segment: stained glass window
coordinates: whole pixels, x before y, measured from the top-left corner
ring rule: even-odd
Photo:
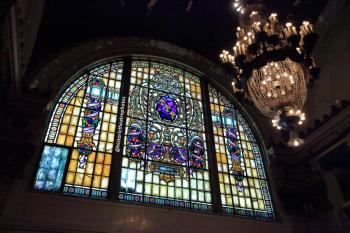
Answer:
[[[266,173],[264,168],[262,151],[245,117],[237,106],[233,104],[212,86],[186,69],[147,59],[137,59],[131,60],[126,58],[123,62],[119,61],[106,63],[88,68],[72,79],[63,89],[53,107],[36,173],[33,187],[37,190],[65,193],[69,195],[116,199],[123,202],[132,202],[191,209],[210,212],[222,210],[226,214],[246,216],[265,219],[275,219]],[[221,200],[212,200],[212,196],[221,196]],[[212,145],[206,141],[215,141]],[[202,87],[210,92],[203,92]],[[212,118],[211,122],[203,120]]]
[[[211,210],[211,199],[205,134],[202,110],[200,82],[198,78],[180,69],[153,62],[133,62],[132,66],[128,113],[122,167],[120,199],[125,200],[205,210]]]
[[[99,66],[86,72],[74,80],[64,91],[61,95],[54,109],[45,140],[47,145],[58,145],[62,147],[45,147],[40,164],[44,164],[47,157],[46,148],[60,148],[64,147],[69,155],[67,171],[65,177],[57,175],[56,179],[63,179],[63,192],[67,193],[97,197],[106,197],[108,188],[112,154],[114,143],[114,137],[116,125],[116,119],[118,111],[118,104],[122,73],[122,62],[117,62]]]
[[[272,219],[274,215],[267,179],[263,165],[261,152],[258,146],[255,138],[249,126],[237,109],[219,92],[210,86],[209,89],[210,101],[210,105],[212,117],[215,146],[216,155],[218,170],[221,199],[224,212],[238,215]]]
[[[39,190],[54,191],[59,191],[61,184],[68,153],[68,149],[60,147],[54,146],[48,146],[47,144],[44,148],[39,166],[35,180],[35,188]]]

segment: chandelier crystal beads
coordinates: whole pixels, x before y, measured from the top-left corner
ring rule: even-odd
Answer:
[[[307,97],[307,85],[314,79],[318,78],[319,70],[315,65],[311,54],[317,39],[317,34],[313,32],[313,25],[307,21],[303,21],[299,27],[290,22],[280,23],[276,12],[267,17],[262,17],[257,11],[253,10],[248,16],[242,18],[241,26],[237,27],[236,34],[236,42],[231,52],[224,50],[220,55],[221,62],[232,64],[234,70],[235,76],[233,83],[234,92],[240,92],[245,91],[247,96],[262,113],[271,118],[273,126],[293,133],[293,138],[296,139],[294,130],[297,126],[302,124],[305,119],[305,114],[302,109]],[[243,15],[248,8],[253,9],[250,5],[247,9],[241,0],[234,0],[234,8]],[[287,144],[297,146],[295,142]]]

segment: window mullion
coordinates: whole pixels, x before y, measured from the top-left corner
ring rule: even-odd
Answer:
[[[222,213],[222,207],[220,191],[219,180],[217,165],[214,136],[212,120],[210,106],[210,102],[208,84],[201,77],[201,86],[202,92],[203,108],[205,127],[205,132],[207,144],[207,150],[209,169],[209,173],[211,188],[213,211],[216,213]]]
[[[114,138],[114,143],[112,155],[112,160],[110,177],[109,188],[109,197],[112,199],[117,199],[119,192],[120,188],[121,170],[123,154],[124,140],[125,129],[127,109],[128,104],[129,90],[130,85],[131,69],[132,61],[131,57],[123,57],[123,67],[121,85],[120,93],[120,97],[118,103],[118,109],[115,135]]]

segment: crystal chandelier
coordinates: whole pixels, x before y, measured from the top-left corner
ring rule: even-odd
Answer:
[[[235,77],[232,83],[234,92],[245,92],[247,96],[262,113],[272,119],[272,125],[278,129],[289,133],[289,137],[288,146],[299,146],[303,141],[296,134],[295,129],[298,125],[302,125],[305,120],[305,114],[302,109],[307,97],[307,85],[313,79],[318,78],[319,70],[315,65],[311,54],[317,39],[317,34],[313,32],[313,25],[305,21],[298,27],[291,22],[280,23],[276,13],[272,13],[269,17],[263,17],[253,8],[258,8],[253,5],[246,6],[241,0],[235,0],[233,5],[236,10],[242,16],[241,26],[237,27],[236,34],[236,42],[231,52],[225,50],[220,54],[220,58],[223,63],[228,63],[232,64],[235,73]],[[245,12],[250,10],[250,14],[246,16]]]

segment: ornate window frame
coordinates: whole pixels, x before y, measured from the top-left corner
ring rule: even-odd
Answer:
[[[220,82],[215,81],[204,73],[199,71],[200,69],[194,69],[193,66],[189,66],[179,63],[173,58],[168,59],[162,56],[150,56],[149,54],[141,55],[140,54],[134,55],[131,52],[131,55],[124,56],[112,57],[95,62],[96,65],[112,61],[122,61],[123,63],[122,84],[118,107],[119,109],[116,123],[122,125],[122,131],[116,133],[116,139],[119,137],[123,138],[125,134],[126,116],[126,108],[128,103],[131,68],[131,64],[133,60],[140,60],[155,61],[185,70],[198,76],[201,82],[202,98],[204,117],[206,135],[210,176],[212,203],[212,212],[219,214],[223,214],[223,210],[220,195],[220,189],[218,179],[217,162],[215,157],[214,139],[211,116],[209,91],[209,85],[213,87],[224,95],[230,103],[231,103],[236,107],[246,120],[256,139],[264,161],[266,157],[266,150],[260,136],[253,122],[242,106],[238,103],[228,91],[220,85]],[[121,171],[122,147],[123,140],[121,140],[121,144],[119,149],[117,148],[113,151],[112,170],[110,176],[110,184],[108,190],[110,194],[109,199],[116,201],[119,192]],[[276,219],[275,210],[272,210],[272,215],[268,216],[251,215],[250,217],[271,221]],[[267,169],[265,169],[266,175],[266,180],[269,186],[270,194],[272,196],[272,190]],[[44,146],[42,146],[39,157],[38,166]],[[231,213],[235,215],[247,216],[247,214]],[[73,80],[76,76],[74,74],[70,80]],[[37,173],[37,167],[33,172]],[[76,74],[81,75],[82,71]],[[58,98],[61,94],[61,92],[59,92]],[[67,173],[67,167],[64,172]],[[90,65],[86,67],[94,67]],[[66,84],[70,84],[69,80]],[[47,127],[46,125],[45,130],[46,132]]]

